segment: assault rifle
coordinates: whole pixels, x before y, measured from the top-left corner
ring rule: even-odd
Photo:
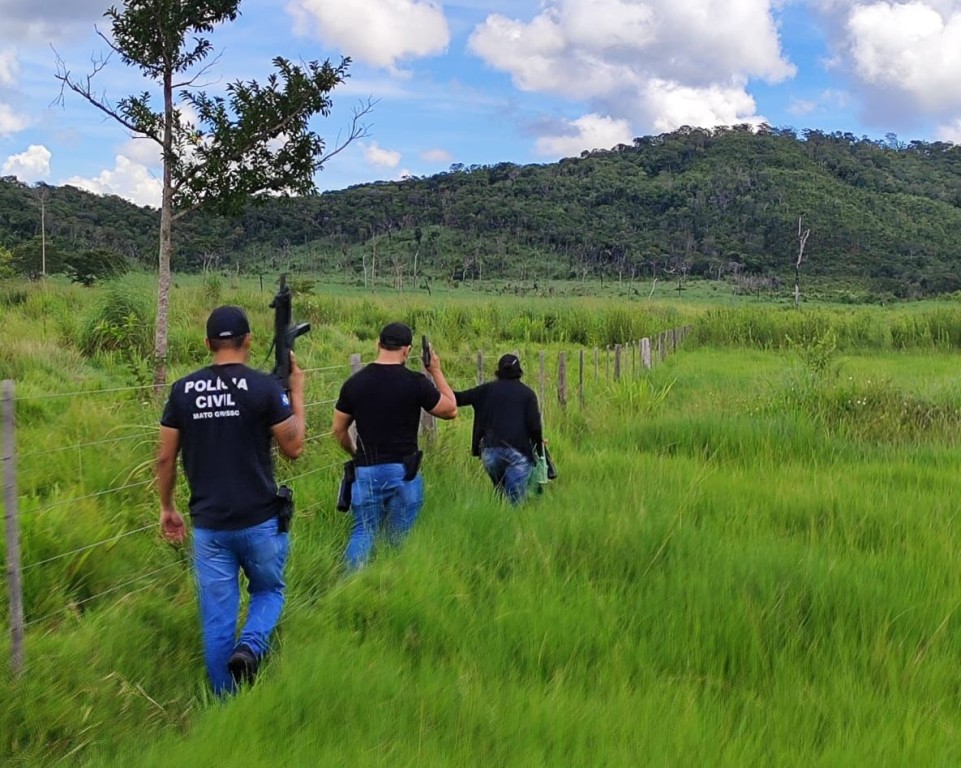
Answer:
[[[289,389],[290,361],[290,353],[293,349],[296,338],[310,331],[310,323],[293,323],[292,316],[292,293],[286,282],[286,274],[280,274],[279,289],[269,306],[275,310],[274,319],[274,336],[273,343],[275,354],[275,366],[272,373],[280,382],[285,391]]]

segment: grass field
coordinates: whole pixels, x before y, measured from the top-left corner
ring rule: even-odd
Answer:
[[[296,298],[295,310],[315,326],[298,351],[308,377],[310,444],[302,461],[278,466],[298,494],[287,607],[275,653],[254,687],[221,704],[206,694],[189,559],[158,540],[151,463],[160,404],[148,392],[151,298],[145,278],[133,276],[119,288],[4,286],[0,292],[0,377],[16,380],[19,506],[28,628],[24,677],[0,676],[0,763],[7,765],[476,765],[949,766],[961,762],[961,675],[959,671],[961,499],[961,309],[952,302],[893,307],[790,306],[726,297],[723,302],[508,295],[434,291],[434,296],[315,289]],[[328,436],[330,407],[351,352],[370,357],[379,325],[397,316],[430,333],[455,387],[473,384],[478,349],[491,361],[502,351],[520,350],[531,384],[541,349],[549,359],[545,421],[560,475],[543,496],[516,510],[498,504],[469,449],[470,415],[440,426],[425,463],[427,502],[410,540],[349,579],[339,570],[348,519],[333,508],[340,457]],[[682,349],[649,372],[629,370],[620,382],[586,371],[584,404],[557,405],[552,384],[556,353],[628,341],[688,322],[695,330]],[[171,377],[202,363],[202,320],[215,303],[237,301],[251,308],[257,346],[252,363],[265,367],[270,285],[180,279],[172,304]]]

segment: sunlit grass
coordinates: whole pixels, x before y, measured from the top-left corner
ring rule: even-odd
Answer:
[[[887,335],[904,317],[876,308],[792,315],[776,308],[729,322],[754,334],[724,341],[721,327],[698,331],[679,353],[648,373],[629,369],[617,384],[589,361],[583,407],[572,392],[565,410],[552,388],[557,352],[578,349],[558,328],[618,328],[627,316],[596,303],[543,306],[514,314],[528,324],[525,338],[485,336],[513,323],[509,302],[489,308],[472,298],[433,307],[416,297],[329,296],[319,288],[299,357],[311,367],[344,366],[353,351],[369,357],[380,321],[397,313],[429,328],[456,385],[474,383],[477,351],[522,350],[528,382],[538,387],[538,350],[548,349],[546,432],[561,475],[542,496],[515,510],[497,501],[469,448],[470,418],[440,424],[424,465],[427,502],[410,539],[400,550],[379,549],[369,568],[347,579],[339,566],[350,521],[333,509],[341,454],[325,432],[344,367],[315,372],[307,379],[311,443],[302,461],[279,464],[278,476],[292,479],[297,501],[287,607],[275,652],[255,686],[221,705],[210,700],[204,681],[193,583],[185,554],[161,543],[154,529],[156,498],[150,485],[111,491],[149,478],[158,404],[139,392],[26,400],[18,405],[21,509],[28,631],[26,675],[0,678],[0,763],[15,765],[352,765],[951,765],[961,750],[961,675],[957,668],[961,575],[955,557],[961,545],[957,352],[952,340],[927,343],[924,329],[946,317],[911,308],[919,344],[896,350]],[[0,352],[26,393],[106,388],[118,360],[80,355],[66,340],[19,311],[28,300],[0,311],[22,339]],[[202,325],[214,285],[183,281],[175,293],[172,376],[202,362]],[[216,299],[249,305],[263,356],[270,316],[257,285],[235,288],[224,278]],[[95,298],[69,289],[43,300],[83,320],[97,311]],[[71,360],[71,379],[61,379],[35,351]],[[631,330],[673,317],[652,315]]]

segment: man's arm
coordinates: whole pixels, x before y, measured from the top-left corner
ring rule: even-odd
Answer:
[[[525,424],[529,439],[540,449],[543,442],[542,421],[536,396],[532,392],[528,399],[525,411]]]
[[[473,388],[461,391],[455,391],[454,395],[457,406],[464,406],[462,405],[472,406],[476,405],[479,393],[484,385],[481,385]]]
[[[291,369],[289,379],[289,392],[292,414],[289,418],[273,426],[271,431],[282,453],[289,458],[296,459],[302,454],[305,440],[304,374],[297,364],[294,354],[290,352]]]
[[[342,449],[352,457],[356,454],[356,446],[350,432],[350,427],[353,422],[353,416],[335,409],[333,417],[332,428],[333,435]]]
[[[174,493],[176,477],[176,463],[180,445],[180,431],[170,427],[160,426],[160,442],[155,467],[155,473],[160,501],[160,526],[163,537],[173,543],[180,543],[185,539],[186,529],[183,519],[176,509],[174,502]]]
[[[431,345],[431,362],[427,369],[433,379],[434,385],[441,395],[440,401],[428,412],[437,417],[446,420],[454,419],[457,414],[457,400],[452,390],[446,380],[441,369],[440,359]]]

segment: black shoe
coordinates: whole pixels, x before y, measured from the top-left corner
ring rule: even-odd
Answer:
[[[256,673],[258,665],[258,661],[252,650],[245,644],[241,644],[234,651],[230,657],[227,664],[229,673],[235,684],[248,683],[252,682]]]

